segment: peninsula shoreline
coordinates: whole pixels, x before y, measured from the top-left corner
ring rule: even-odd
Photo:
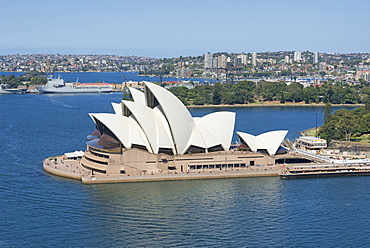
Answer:
[[[235,107],[271,107],[276,106],[281,107],[285,106],[292,107],[304,107],[308,106],[313,107],[323,107],[326,105],[323,103],[314,104],[296,103],[253,103],[251,104],[240,104],[230,105],[226,104],[214,105],[189,105],[185,107],[190,108],[206,108],[210,107],[214,108]],[[359,107],[364,106],[364,104],[331,104],[332,107]]]

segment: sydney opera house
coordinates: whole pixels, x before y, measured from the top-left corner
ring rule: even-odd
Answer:
[[[79,161],[74,172],[81,174],[80,178],[105,176],[106,177],[124,178],[129,176],[183,174],[207,172],[222,170],[240,170],[257,165],[275,165],[275,157],[287,132],[286,130],[268,132],[257,136],[241,132],[236,132],[241,142],[238,146],[231,147],[231,141],[234,133],[235,113],[223,111],[212,113],[202,117],[192,117],[188,110],[177,97],[167,90],[155,84],[147,82],[144,85],[144,92],[130,87],[130,91],[133,101],[124,100],[119,103],[112,103],[115,113],[91,113],[90,115],[96,126],[96,130],[89,137],[85,152],[72,159],[73,155],[63,156],[64,163],[70,160]],[[60,162],[56,158],[54,162],[56,170]],[[51,173],[58,174],[53,171],[45,169]],[[45,164],[51,164],[49,159]]]

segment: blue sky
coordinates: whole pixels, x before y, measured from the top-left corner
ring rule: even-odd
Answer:
[[[331,0],[227,0],[223,1],[217,0],[109,0],[0,0],[0,55],[30,53],[89,54],[109,54],[160,57],[196,56],[208,52],[255,52],[278,51],[310,51],[348,53],[353,52],[370,52],[369,12],[370,8],[370,0]]]

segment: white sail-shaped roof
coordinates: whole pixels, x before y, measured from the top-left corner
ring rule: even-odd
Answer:
[[[266,148],[270,155],[275,155],[280,146],[288,132],[287,130],[280,130],[276,131],[272,131],[261,134],[258,136],[260,141],[261,141]]]
[[[128,117],[129,124],[130,128],[130,137],[131,145],[138,145],[146,147],[146,148],[148,151],[153,153],[148,141],[146,138],[145,134],[141,128],[138,124],[132,117]]]
[[[95,119],[99,121],[111,131],[124,146],[124,147],[128,149],[132,147],[132,144],[134,144],[146,147],[148,151],[152,151],[147,141],[143,132],[136,122],[136,121],[126,117],[115,114],[97,113],[99,114],[90,114],[95,123]]]
[[[159,108],[155,107],[153,110],[153,111],[155,114],[156,115],[161,127],[162,128],[158,129],[158,133],[160,141],[160,148],[170,148],[172,149],[174,154],[176,154],[176,152],[173,139],[169,125],[166,118],[165,117]],[[168,137],[169,141],[170,141],[171,145],[168,147],[165,146],[163,141],[161,141],[164,137]]]
[[[148,82],[144,82],[144,93],[134,88],[129,88],[134,101],[122,101],[122,103],[112,103],[115,114],[90,114],[101,133],[105,132],[109,135],[114,135],[122,143],[124,147],[129,148],[141,146],[146,148],[151,153],[158,154],[163,149],[168,150],[172,150],[173,154],[183,155],[192,146],[208,149],[220,146],[225,150],[228,150],[231,142],[235,123],[235,113],[229,112],[218,112],[207,115],[203,117],[197,117],[193,118],[188,110],[179,99],[166,89],[154,84]]]
[[[140,103],[129,101],[122,101],[125,106],[129,109],[135,120],[143,131],[144,132],[150,146],[151,146],[153,153],[158,153],[160,147],[165,148],[173,148],[171,140],[168,136],[163,126],[161,121],[152,109]]]
[[[146,105],[145,96],[144,92],[141,91],[137,89],[133,88],[129,88],[132,98],[133,98],[134,102],[144,104],[142,105]]]
[[[255,152],[257,151],[256,136],[246,133],[242,132],[241,132],[237,132],[237,134],[239,137],[241,139],[246,143],[251,150]]]
[[[119,115],[123,115],[122,111],[122,107],[120,103],[111,103],[113,107],[115,114]]]
[[[191,146],[195,146],[203,148],[209,148],[218,145],[222,144],[221,143],[214,135],[201,125],[199,125],[195,124],[194,127],[191,138],[189,143],[188,148]]]
[[[187,150],[189,140],[191,136],[193,130],[194,122],[189,112],[179,99],[167,90],[157,85],[150,83],[145,82],[146,90],[150,91],[158,102],[163,113],[166,118],[170,128],[177,152],[177,154],[182,154]],[[148,94],[148,92],[145,93]]]
[[[236,113],[232,112],[221,111],[219,112],[212,113],[202,117],[203,118],[198,118],[194,119],[197,124],[201,125],[209,131],[215,137],[217,137],[217,139],[225,150],[229,149],[234,131],[235,119]]]
[[[246,143],[253,152],[255,152],[259,149],[265,149],[271,156],[275,155],[285,137],[288,132],[287,130],[279,130],[277,131],[272,131],[261,134],[257,136],[241,132],[237,132],[238,136]]]
[[[99,113],[95,114],[90,114],[91,117],[96,123],[95,118],[99,121],[108,128],[109,128],[109,130],[115,134],[115,135],[123,145],[127,148],[131,148],[130,132],[129,128],[122,128],[123,125],[129,127],[129,123],[127,118],[124,117],[119,115],[102,113]]]

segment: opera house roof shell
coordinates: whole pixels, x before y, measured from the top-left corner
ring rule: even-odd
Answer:
[[[269,153],[268,154],[272,156],[275,155],[279,148],[283,140],[288,132],[287,130],[280,130],[276,131],[272,131],[261,134],[256,136],[246,133],[241,132],[237,132],[237,134],[242,141],[252,150],[250,151],[256,152],[259,150],[265,150]]]
[[[155,84],[144,82],[144,92],[131,88],[129,89],[134,101],[128,101],[124,100],[120,103],[112,103],[115,114],[104,113],[90,114],[101,134],[107,134],[121,143],[123,147],[129,149],[135,147],[145,148],[150,153],[157,154],[164,150],[169,151],[176,155],[181,155],[186,153],[192,148],[200,149],[206,152],[214,150],[228,150],[230,146],[235,124],[235,113],[222,111],[209,114],[202,117],[192,117],[188,110],[179,99],[167,90]]]

